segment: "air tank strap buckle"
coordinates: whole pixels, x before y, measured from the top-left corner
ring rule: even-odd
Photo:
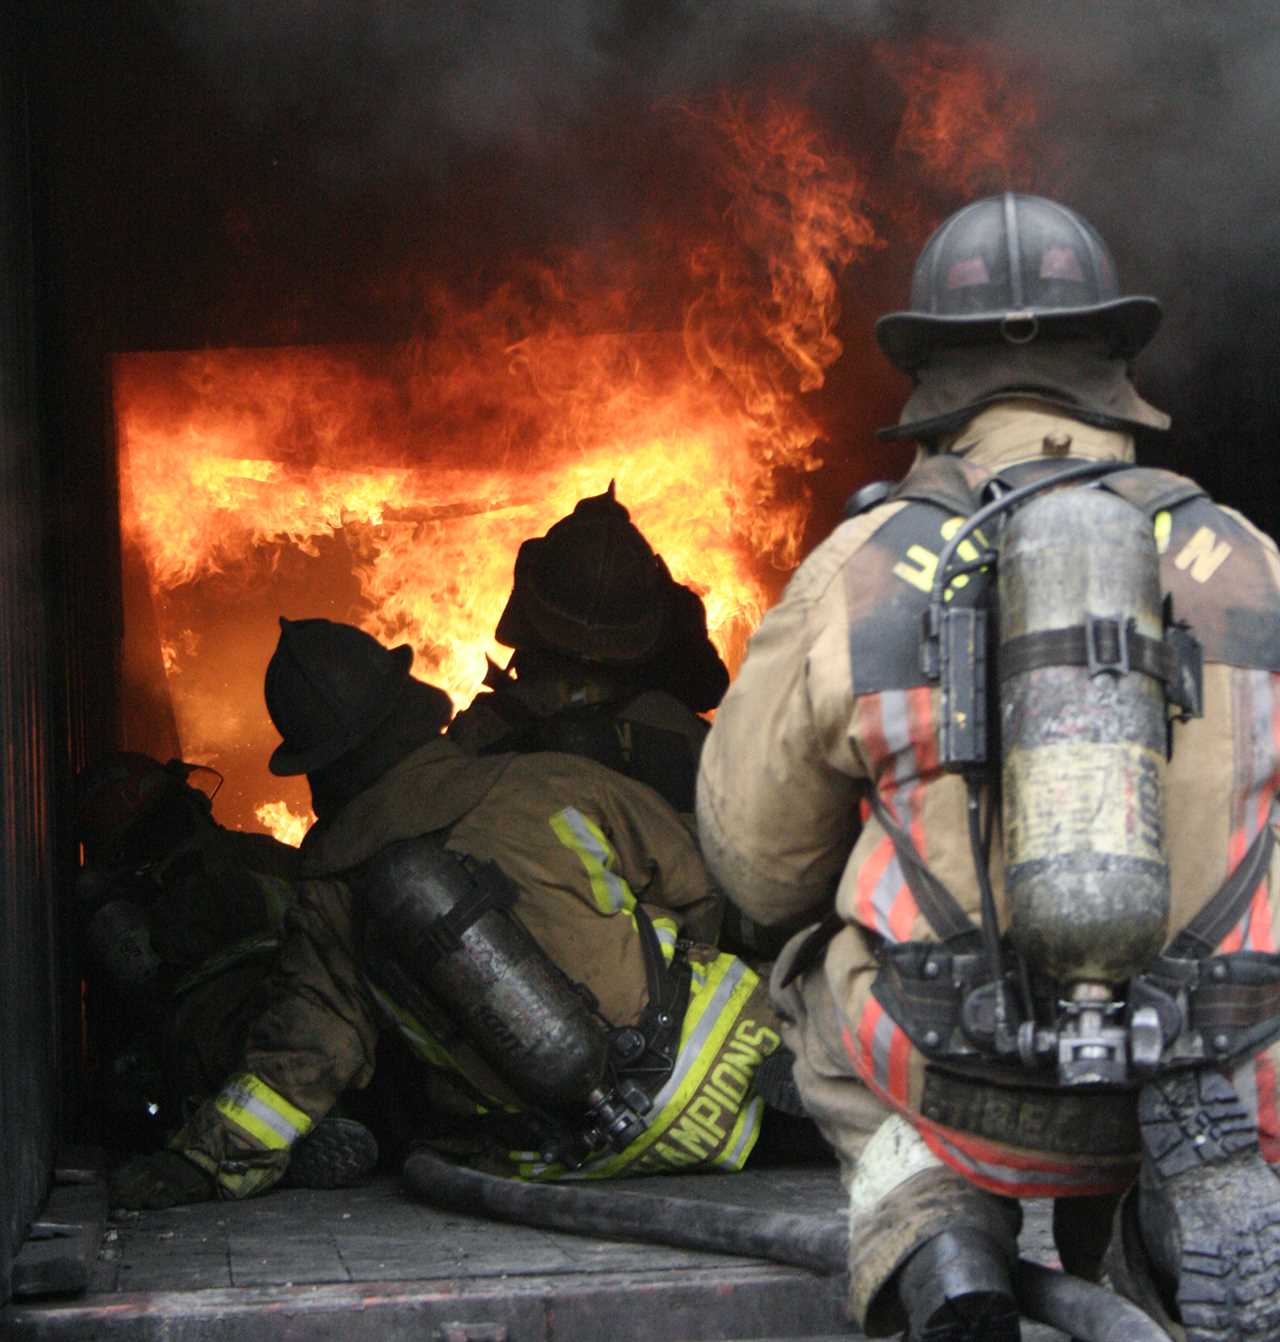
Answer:
[[[1084,629],[1087,671],[1091,679],[1101,674],[1127,675],[1131,669],[1129,639],[1136,626],[1135,620],[1125,621],[1116,616],[1100,616],[1086,612]]]

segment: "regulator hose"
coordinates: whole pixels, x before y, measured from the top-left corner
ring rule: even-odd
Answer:
[[[426,1148],[418,1148],[407,1157],[402,1174],[412,1195],[446,1210],[583,1235],[597,1235],[771,1260],[805,1268],[829,1276],[847,1268],[848,1222],[844,1215],[821,1216],[774,1212],[713,1202],[629,1192],[612,1185],[607,1194],[574,1185],[531,1183],[472,1170],[448,1161]],[[1052,1326],[1082,1342],[1171,1342],[1167,1333],[1139,1308],[1102,1287],[1021,1259],[1015,1271],[1015,1290],[1021,1312],[1029,1319]]]

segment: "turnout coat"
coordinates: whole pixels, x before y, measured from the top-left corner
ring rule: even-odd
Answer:
[[[704,856],[731,899],[764,924],[815,921],[834,907],[841,923],[820,964],[783,986],[804,936],[794,937],[774,970],[774,988],[805,1100],[850,1168],[870,1134],[892,1110],[906,1115],[940,1159],[987,1190],[1013,1196],[1090,1194],[1124,1187],[1137,1167],[1135,1095],[1075,1091],[950,1072],[929,1062],[871,991],[884,944],[939,938],[919,907],[888,835],[867,805],[872,790],[973,922],[979,921],[980,896],[968,839],[965,782],[938,765],[939,693],[919,669],[920,622],[941,550],[968,511],[956,493],[975,493],[997,473],[1044,456],[1131,461],[1129,436],[1085,425],[1028,401],[1005,401],[975,416],[944,459],[922,457],[892,500],[844,523],[806,559],[752,639],[742,670],[720,707],[701,759],[697,811]],[[1162,585],[1204,645],[1204,717],[1175,725],[1165,793],[1173,936],[1193,920],[1273,820],[1280,775],[1280,566],[1275,545],[1237,513],[1212,503],[1194,483],[1166,471],[1128,471],[1130,501],[1148,510],[1160,556]],[[1216,951],[1276,951],[1279,866],[1273,856]],[[1236,1087],[1256,1112],[1264,1156],[1280,1162],[1275,1047],[1238,1067]],[[1003,860],[997,825],[989,868],[1003,922]]]
[[[369,1083],[379,1031],[396,1030],[421,1064],[421,1090],[437,1113],[473,1120],[521,1111],[521,1099],[450,1027],[446,1014],[424,1019],[387,995],[363,963],[359,897],[341,875],[393,842],[435,832],[451,851],[497,862],[521,891],[513,912],[569,977],[588,989],[609,1025],[634,1025],[647,1002],[646,973],[635,907],[643,902],[667,962],[686,939],[693,973],[674,1071],[656,1092],[645,1131],[624,1151],[601,1154],[574,1174],[597,1177],[694,1167],[740,1169],[757,1138],[762,1105],[751,1086],[754,1068],[780,1042],[766,987],[743,961],[713,949],[720,905],[688,830],[657,794],[586,759],[551,753],[474,758],[443,737],[416,749],[308,834],[302,850],[303,872],[267,1007],[251,1027],[244,1065],[169,1143],[214,1176],[221,1196],[242,1197],[270,1187],[286,1170],[289,1150],[330,1109],[342,1091]],[[485,1160],[524,1177],[560,1177],[570,1172],[510,1144]]]

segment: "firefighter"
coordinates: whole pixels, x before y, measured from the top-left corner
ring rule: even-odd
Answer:
[[[285,620],[264,684],[268,709],[283,739],[269,765],[278,775],[307,774],[318,820],[303,844],[303,874],[267,1007],[251,1029],[242,1067],[169,1143],[169,1151],[126,1170],[115,1195],[156,1204],[261,1193],[281,1178],[292,1146],[323,1117],[343,1089],[369,1083],[380,1030],[393,1032],[413,1051],[424,1132],[449,1151],[491,1169],[529,1178],[605,1177],[692,1168],[739,1169],[757,1141],[763,1104],[752,1087],[754,1071],[780,1042],[766,986],[743,961],[712,948],[719,908],[689,831],[654,791],[585,759],[557,753],[467,755],[443,733],[449,697],[410,676],[411,648],[388,648],[351,626],[320,619]]]
[[[708,635],[704,602],[691,588],[672,581],[666,566],[617,500],[613,481],[604,494],[583,499],[544,536],[523,541],[517,556],[513,588],[495,631],[496,640],[515,650],[505,670],[490,664],[487,687],[449,726],[449,736],[470,754],[552,750],[586,756],[654,788],[692,825],[698,759],[709,726],[701,714],[714,709],[728,684],[728,671]],[[734,907],[723,903],[719,944],[754,960],[769,960],[780,951],[786,935],[755,924]]]
[[[587,756],[654,787],[678,812],[692,814],[697,762],[708,724],[698,715],[715,707],[728,684],[728,672],[708,636],[705,607],[694,590],[677,583],[616,498],[613,482],[604,494],[583,499],[544,536],[523,541],[516,558],[513,588],[495,631],[497,641],[515,650],[505,670],[491,665],[484,692],[453,720],[448,732],[461,748],[472,754],[553,750]]]
[[[264,989],[275,963],[299,865],[298,851],[265,835],[225,829],[212,816],[212,795],[193,785],[192,776],[214,772],[176,759],[164,764],[136,751],[111,752],[85,768],[77,779],[77,826],[85,857],[75,896],[84,957],[92,981],[99,1038],[110,1055],[106,1102],[115,1122],[134,1119],[152,1105],[160,1124],[175,1127],[217,1089],[241,1057],[248,1028],[265,1005]],[[377,1146],[369,1130],[355,1120],[333,1118],[300,1152],[290,1171],[290,1181],[315,1187],[340,1186],[366,1176],[377,1161]]]
[[[919,444],[914,466],[890,497],[846,521],[806,559],[751,641],[744,665],[719,710],[701,761],[696,812],[708,865],[734,901],[766,924],[806,915],[813,927],[790,940],[771,977],[799,1092],[838,1152],[851,1201],[850,1314],[868,1333],[949,1342],[1019,1336],[1010,1276],[1023,1196],[1052,1197],[1063,1264],[1085,1275],[1098,1270],[1111,1206],[1124,1194],[1112,1275],[1152,1313],[1193,1340],[1280,1336],[1280,1195],[1267,1162],[1280,1161],[1275,1048],[1277,876],[1271,821],[1280,771],[1280,565],[1273,542],[1181,476],[1133,467],[1135,432],[1169,425],[1133,388],[1130,363],[1158,328],[1156,300],[1122,295],[1106,245],[1079,214],[1041,197],[1009,193],[974,202],[947,219],[921,251],[907,310],[880,319],[881,350],[914,380],[898,426],[882,435]],[[943,651],[971,675],[950,681],[945,719],[938,639],[964,629],[982,654],[981,591],[1001,592],[1000,620],[1022,617],[1000,570],[1026,557],[1003,543],[1038,500],[1055,508],[1119,509],[1149,551],[1155,594],[1172,593],[1172,614],[1147,635],[1099,610],[1081,626],[1023,642],[1021,663],[1000,643],[987,699],[961,637]],[[1034,829],[1046,846],[1039,868],[1064,861],[1051,846],[1076,825],[1086,858],[1115,846],[1127,871],[1164,870],[1165,903],[1126,982],[1089,984],[1109,1005],[1090,1018],[1086,994],[1063,1007],[1008,911],[1015,898],[1014,848]],[[1059,694],[1011,704],[1018,683],[1048,673],[1094,696],[1157,695],[1158,742],[1105,741],[1094,718]],[[1101,937],[1082,911],[1098,871],[1082,869],[1055,916],[1059,940],[1083,929],[1089,955],[1121,950],[1148,910],[1123,886]],[[1053,581],[1104,580],[1122,558],[1103,531],[1062,532],[1037,561]],[[1111,761],[1135,757],[1163,789],[1161,807],[1107,792]],[[1004,775],[982,762],[960,703],[976,718],[999,716],[1005,738]],[[1037,811],[1011,805],[1017,758],[1043,789]],[[1060,738],[1034,769],[1014,748],[1029,729]],[[1082,487],[1044,488],[1059,473]],[[1094,1050],[1074,1051],[1087,1023]],[[995,782],[1005,787],[1003,835]]]

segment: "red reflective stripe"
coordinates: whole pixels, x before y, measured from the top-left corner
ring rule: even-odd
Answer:
[[[1255,1073],[1257,1096],[1257,1118],[1260,1151],[1264,1159],[1270,1164],[1280,1164],[1280,1119],[1277,1114],[1276,1071],[1274,1062],[1269,1053],[1263,1053],[1255,1060]]]
[[[1259,882],[1251,901],[1248,919],[1248,931],[1246,939],[1246,948],[1252,951],[1272,953],[1276,950],[1272,926],[1272,913],[1269,895],[1269,880],[1265,879]]]
[[[1122,1166],[1113,1177],[1100,1176],[1092,1181],[1064,1180],[1054,1177],[1065,1170],[1046,1169],[1041,1179],[996,1178],[976,1166],[953,1131],[947,1130],[951,1143],[923,1119],[917,1124],[922,1138],[931,1151],[946,1164],[974,1184],[1000,1196],[1029,1197],[1092,1196],[1124,1190],[1133,1182],[1134,1166]],[[1002,1157],[999,1161],[994,1160],[981,1162],[995,1167],[1016,1168]]]
[[[858,1073],[872,1085],[876,1085],[874,1073],[874,1032],[883,1011],[878,1001],[873,998],[868,1001],[859,1023],[856,1048],[853,1047],[853,1039],[846,1025],[844,1032],[846,1049]]]
[[[896,1103],[904,1107],[909,1103],[909,1067],[912,1044],[908,1036],[895,1022],[893,1039],[890,1047],[888,1088]]]
[[[1023,1197],[1087,1196],[1124,1190],[1134,1179],[1134,1165],[1116,1166],[1116,1173],[1084,1181],[1080,1176],[1087,1173],[1088,1166],[1075,1166],[1045,1158],[1013,1156],[986,1143],[933,1123],[908,1107],[905,1090],[900,1098],[878,1082],[874,1074],[873,1035],[884,1011],[874,999],[866,1007],[856,1035],[847,1023],[842,1030],[842,1043],[858,1077],[876,1097],[909,1120],[938,1158],[971,1182],[1000,1195]],[[1012,1171],[1012,1177],[1000,1178],[985,1175],[976,1166],[984,1164]],[[1040,1180],[1018,1179],[1018,1173],[1040,1173]],[[1060,1177],[1075,1173],[1075,1180]]]
[[[927,685],[906,692],[910,734],[914,751],[917,773],[922,779],[936,772],[938,768],[938,744],[932,716],[932,692]]]
[[[857,880],[857,918],[860,923],[876,932],[882,931],[877,924],[873,900],[877,885],[894,856],[892,841],[886,834],[859,869]]]
[[[923,808],[926,785],[938,769],[938,751],[932,716],[932,697],[928,685],[906,691],[905,698],[906,712],[915,768],[915,779],[905,799],[910,812],[909,827],[913,842],[922,859],[927,862],[927,849],[923,820]],[[889,921],[894,940],[909,941],[919,912],[918,905],[904,879],[891,908]]]

